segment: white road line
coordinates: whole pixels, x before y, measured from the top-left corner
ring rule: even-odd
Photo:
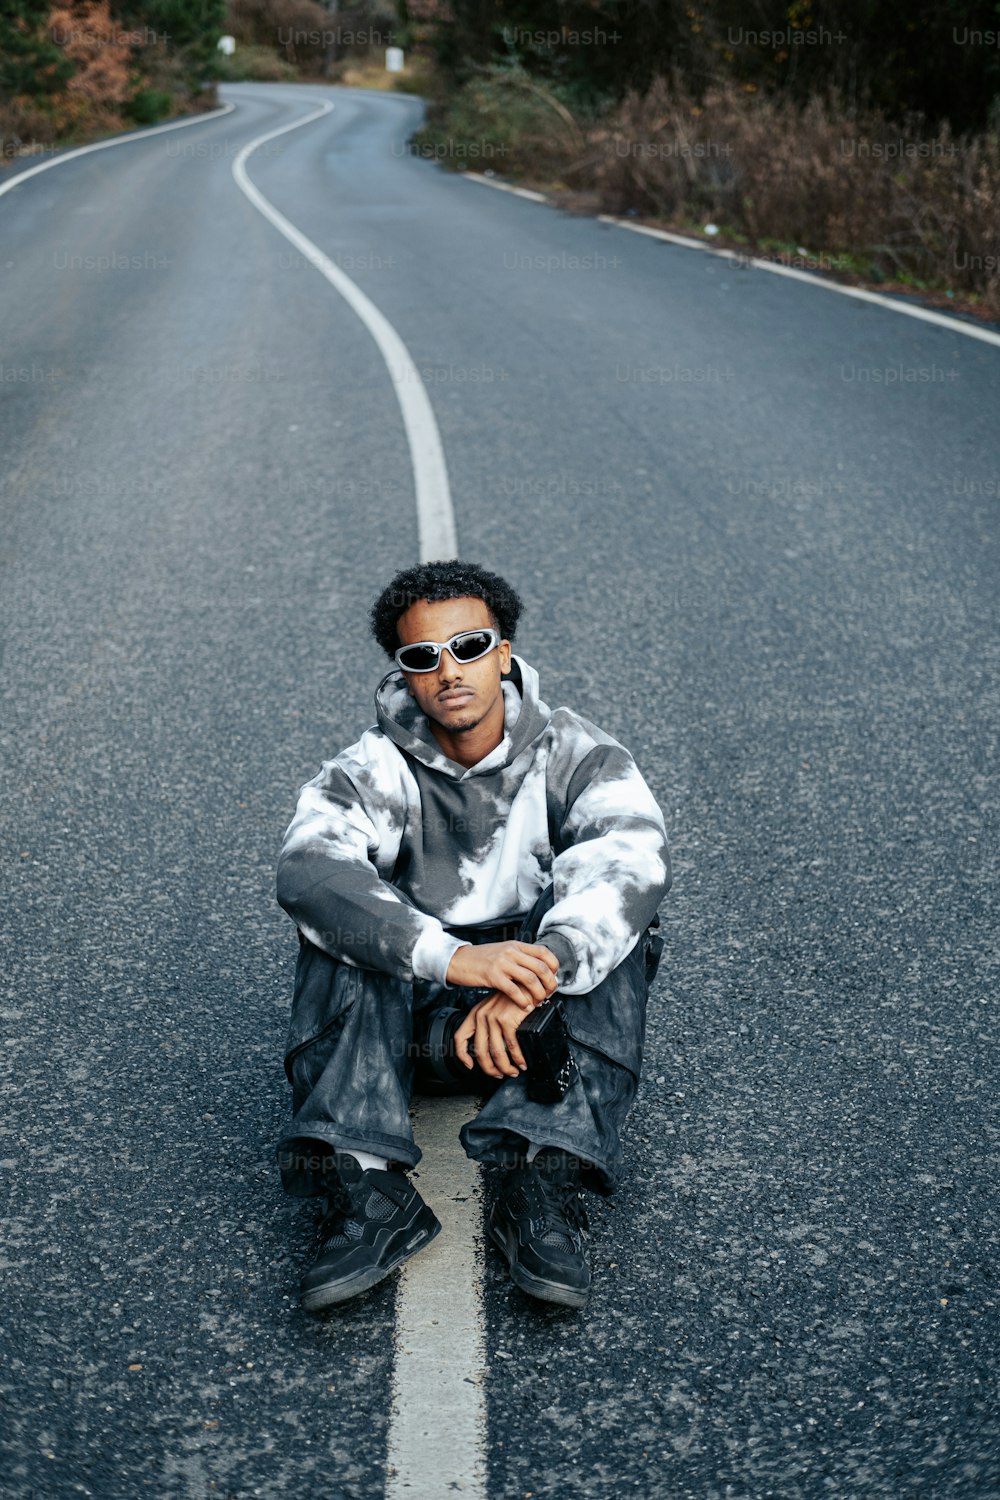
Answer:
[[[215,120],[232,111],[235,107],[231,102],[215,110],[193,117],[133,132],[129,134],[73,149],[43,162],[17,175],[0,186],[0,197],[38,174],[85,154],[128,144],[133,141],[169,131]]]
[[[467,171],[462,174],[465,178],[532,201],[546,203],[550,201],[545,194],[532,190],[524,189],[486,176],[482,174]]]
[[[403,1267],[397,1288],[395,1357],[387,1457],[386,1500],[438,1500],[452,1492],[477,1500],[486,1498],[486,1426],[482,1289],[483,1239],[478,1167],[465,1156],[456,1139],[461,1125],[475,1114],[475,1103],[466,1096],[425,1100],[415,1107],[423,1156],[417,1183],[442,1222],[442,1231],[431,1245]],[[349,277],[265,199],[247,176],[245,164],[251,153],[268,140],[326,115],[333,106],[327,102],[302,119],[256,138],[243,148],[231,166],[234,178],[249,200],[341,294],[369,330],[389,368],[406,429],[416,489],[421,561],[455,556],[456,547],[454,520],[443,449],[430,401],[407,348],[390,323]]]
[[[404,1265],[397,1290],[396,1353],[388,1444],[385,1500],[439,1500],[454,1493],[475,1500],[486,1500],[486,1412],[483,1380],[485,1348],[482,1290],[483,1241],[479,1167],[456,1144],[460,1126],[476,1114],[476,1101],[468,1096],[418,1099],[414,1107],[423,1157],[414,1181],[440,1220],[443,1228],[432,1245]]]
[[[486,1417],[483,1385],[482,1230],[478,1167],[457,1146],[458,1130],[476,1111],[469,1097],[427,1100],[420,1118],[422,1156],[421,1185],[443,1226],[435,1242],[402,1269],[398,1293],[392,1417],[388,1439],[387,1500],[438,1500],[442,1494],[457,1492],[473,1500],[486,1500]],[[325,101],[308,116],[255,138],[242,149],[232,164],[233,178],[252,204],[338,291],[368,328],[388,366],[404,420],[415,481],[421,561],[456,556],[454,517],[442,444],[428,395],[405,344],[382,313],[326,255],[269,203],[249,179],[244,163],[264,142],[327,115],[334,106]],[[44,170],[82,154],[209,118],[205,116],[78,149],[39,165],[0,188],[0,194]],[[231,103],[211,118],[235,108]]]
[[[1000,334],[990,329],[956,319],[948,315],[906,303],[860,288],[850,286],[777,262],[750,257],[728,249],[715,248],[700,241],[606,215],[597,215],[599,220],[633,232],[668,241],[685,247],[698,249],[730,261],[737,261],[741,267],[750,267],[820,287],[827,291],[879,306],[885,309],[960,333],[972,338],[1000,347]]]
[[[738,252],[716,247],[702,240],[639,224],[610,215],[598,214],[596,220],[616,227],[732,261],[738,261],[741,267],[750,267],[810,284],[824,290],[876,305],[892,312],[920,320],[995,346],[1000,348],[1000,333],[932,310],[916,306],[860,288],[850,286],[777,262],[750,257]],[[541,203],[552,203],[551,199],[544,194],[517,188],[477,173],[465,172],[461,177]]]
[[[456,532],[445,459],[437,424],[427,392],[405,344],[388,320],[348,276],[259,192],[247,175],[245,164],[249,156],[264,143],[328,114],[334,105],[324,101],[316,110],[298,120],[256,137],[242,149],[231,165],[234,180],[256,209],[331,283],[365,325],[386,361],[400,407],[410,451],[416,492],[420,561],[449,558],[456,556]]]

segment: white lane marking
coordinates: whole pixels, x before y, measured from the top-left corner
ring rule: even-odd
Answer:
[[[249,156],[264,143],[326,115],[334,106],[324,101],[315,111],[297,120],[254,138],[240,152],[231,164],[234,180],[256,209],[330,282],[366,326],[387,364],[402,414],[413,469],[417,506],[420,561],[451,558],[456,555],[456,531],[445,460],[441,439],[428,394],[405,343],[382,313],[346,274],[267,200],[248,178],[245,164]]]
[[[546,203],[550,201],[546,195],[537,191],[520,188],[488,177],[482,174],[467,171],[461,175],[468,179],[532,201]]]
[[[605,215],[597,215],[599,220],[633,232],[668,241],[689,248],[699,249],[726,260],[812,285],[956,332],[987,343],[1000,347],[1000,333],[978,325],[964,322],[942,313],[909,304],[860,288],[845,285],[781,263],[745,256],[741,253],[721,248],[717,249],[700,241]]]
[[[932,310],[915,306],[860,288],[844,285],[830,279],[776,262],[745,256],[740,252],[715,247],[704,241],[624,220],[611,215],[598,214],[597,221],[731,261],[737,261],[741,265],[810,284],[825,290],[873,304],[889,311],[920,320],[995,346],[1000,348],[1000,333]],[[545,203],[553,202],[546,195],[516,188],[476,173],[466,172],[460,176],[494,188]]]
[[[428,1100],[429,1109],[416,1105],[423,1155],[417,1182],[441,1221],[443,1229],[434,1242],[403,1267],[397,1291],[395,1360],[387,1456],[386,1500],[437,1500],[455,1490],[473,1500],[486,1500],[486,1415],[483,1376],[485,1362],[482,1299],[483,1240],[478,1168],[455,1143],[461,1125],[475,1114],[474,1101],[461,1096]],[[275,136],[322,117],[333,107],[326,101],[312,114],[250,141],[233,162],[233,177],[254,206],[326,277],[367,326],[389,368],[407,431],[416,488],[421,561],[455,556],[455,527],[443,450],[429,398],[405,345],[378,309],[334,263],[267,201],[246,175],[245,162],[255,149]]]
[[[217,119],[233,110],[234,104],[228,103],[215,110],[190,118],[144,129],[122,136],[73,149],[43,162],[17,175],[0,186],[0,197],[36,175],[85,154],[127,144],[157,134]]]
[[[486,1410],[482,1381],[485,1362],[482,1297],[483,1240],[478,1168],[456,1145],[458,1130],[477,1112],[470,1098],[438,1099],[420,1116],[423,1187],[443,1226],[434,1244],[403,1267],[397,1297],[397,1346],[393,1382],[393,1412],[388,1441],[387,1500],[434,1500],[453,1489],[473,1500],[486,1500]],[[406,427],[417,490],[421,561],[455,556],[455,529],[443,451],[430,403],[406,347],[393,328],[357,286],[264,198],[246,176],[244,161],[261,143],[328,113],[334,107],[326,101],[311,115],[252,140],[232,163],[234,179],[256,208],[327,277],[367,326],[390,368]],[[159,127],[73,151],[39,165],[0,188],[1,194],[33,175],[82,154],[224,114],[235,108],[231,103],[211,116]]]
[[[415,1099],[414,1108],[423,1156],[413,1182],[441,1220],[442,1229],[432,1245],[404,1265],[396,1293],[396,1350],[388,1443],[385,1500],[434,1500],[455,1493],[473,1500],[486,1500],[486,1407],[483,1381],[485,1346],[482,1295],[483,1238],[479,1167],[455,1144],[460,1126],[476,1114],[476,1100],[467,1096]]]

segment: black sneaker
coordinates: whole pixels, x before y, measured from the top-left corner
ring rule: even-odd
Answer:
[[[585,1305],[591,1281],[590,1271],[583,1245],[583,1234],[590,1227],[580,1189],[580,1174],[574,1158],[555,1148],[544,1148],[530,1164],[522,1164],[506,1171],[489,1219],[489,1234],[507,1260],[512,1281],[523,1291],[536,1298],[578,1308]]]
[[[343,1151],[336,1151],[325,1174],[329,1208],[320,1226],[321,1248],[319,1256],[301,1280],[300,1302],[307,1311],[315,1311],[362,1294],[433,1240],[442,1226],[400,1167],[362,1169],[356,1159]]]

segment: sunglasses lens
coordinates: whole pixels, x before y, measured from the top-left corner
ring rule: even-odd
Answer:
[[[458,661],[465,663],[470,662],[484,655],[491,649],[492,639],[489,633],[484,631],[465,633],[454,641],[452,648],[452,653]]]
[[[405,669],[418,672],[432,670],[437,666],[439,658],[439,652],[432,647],[424,645],[416,645],[403,649],[398,656],[398,661]]]

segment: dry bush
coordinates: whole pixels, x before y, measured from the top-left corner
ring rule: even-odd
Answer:
[[[428,126],[414,137],[416,150],[456,166],[489,167],[503,174],[527,173],[546,182],[560,180],[565,167],[578,157],[585,144],[584,130],[553,90],[518,67],[492,66],[485,68],[441,108],[432,109]]]
[[[53,117],[61,135],[120,126],[120,110],[134,91],[129,41],[120,39],[122,28],[112,20],[107,0],[72,0],[52,8],[47,27],[49,36],[75,64],[76,72],[68,81],[64,92],[53,104]]]
[[[834,99],[813,98],[805,108],[726,86],[707,93],[699,106],[676,84],[659,79],[645,95],[629,94],[611,117],[589,133],[587,148],[568,171],[573,183],[596,191],[602,204],[613,213],[637,212],[687,223],[713,221],[756,246],[770,242],[805,247],[822,264],[852,266],[878,279],[913,280],[944,285],[983,297],[984,305],[1000,313],[1000,133],[956,139],[945,126],[935,133],[925,132],[919,114],[895,124],[877,112],[850,112]]]
[[[314,0],[230,0],[226,22],[227,28],[240,44],[275,49],[291,64],[322,60],[323,50],[322,34],[334,26],[337,19]],[[313,43],[308,39],[313,36],[317,39]]]
[[[308,74],[326,74],[338,61],[367,52],[372,46],[382,46],[397,22],[373,6],[332,11],[313,0],[228,0],[226,28],[243,45],[274,49],[284,60]]]
[[[295,82],[301,78],[300,72],[293,66],[285,61],[274,49],[251,44],[238,46],[233,56],[220,58],[216,66],[222,81]]]
[[[0,136],[5,160],[70,139],[121,128],[121,109],[135,92],[137,78],[132,66],[132,50],[127,40],[121,40],[121,27],[110,15],[108,0],[61,0],[51,8],[46,24],[48,36],[76,66],[61,92],[33,99],[23,95],[6,99],[0,107]]]
[[[2,165],[25,155],[29,155],[56,143],[58,136],[58,125],[50,112],[26,96],[17,96],[0,103],[0,141],[2,145]]]

